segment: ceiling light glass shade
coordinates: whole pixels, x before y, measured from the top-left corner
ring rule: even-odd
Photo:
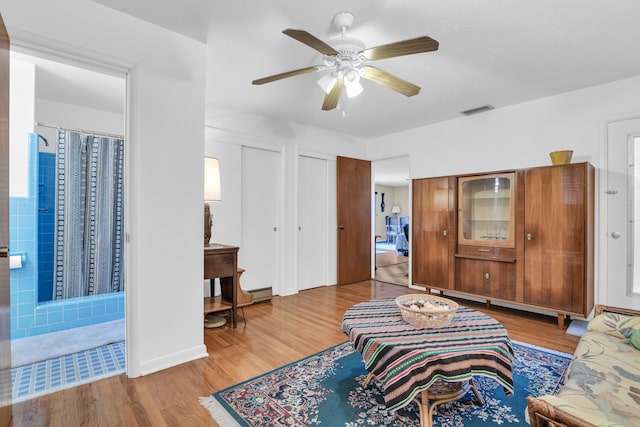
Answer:
[[[220,169],[219,161],[217,158],[205,157],[204,160],[204,202],[221,201]]]
[[[344,81],[346,92],[348,97],[351,98],[358,96],[363,90],[363,88],[359,81],[360,81],[360,76],[357,70],[350,70],[345,76]]]
[[[333,88],[337,81],[337,79],[332,72],[324,76],[317,82],[318,84],[326,94],[329,94]]]

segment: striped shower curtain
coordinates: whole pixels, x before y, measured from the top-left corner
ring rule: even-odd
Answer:
[[[123,157],[124,151],[124,140],[115,138],[83,134],[59,129],[56,162],[56,212],[54,260],[54,300],[114,292],[124,291],[123,251],[124,181]]]

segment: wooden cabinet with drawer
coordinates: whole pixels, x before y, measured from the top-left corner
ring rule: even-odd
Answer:
[[[587,162],[482,174],[414,180],[413,241],[413,283],[438,290],[542,309],[557,313],[559,327],[565,327],[566,316],[588,317],[594,305],[594,167]],[[434,203],[438,191],[446,191],[448,203],[437,210]]]

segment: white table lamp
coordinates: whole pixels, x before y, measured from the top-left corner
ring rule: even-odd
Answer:
[[[212,232],[211,232],[213,221],[209,203],[215,201],[221,201],[220,165],[218,158],[206,157],[204,159],[204,224],[204,246],[209,246]]]

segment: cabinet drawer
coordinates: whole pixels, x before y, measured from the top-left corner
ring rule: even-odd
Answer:
[[[458,245],[456,257],[463,258],[497,260],[507,262],[515,262],[516,256],[515,248],[504,248],[492,246],[470,245]]]
[[[231,277],[236,274],[235,261],[235,253],[223,253],[221,254],[206,254],[204,257],[204,279],[223,277]]]

